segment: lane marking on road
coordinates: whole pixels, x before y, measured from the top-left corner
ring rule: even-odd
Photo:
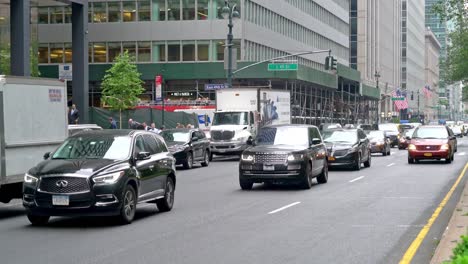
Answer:
[[[466,163],[464,168],[459,176],[451,188],[435,210],[434,212],[422,229],[406,251],[399,263],[402,264],[409,264],[412,260],[417,251],[430,230],[430,229],[440,214],[440,213],[447,203],[451,197],[456,188],[465,174],[468,167],[468,163]]]
[[[462,156],[466,155],[466,153],[464,152],[462,152],[455,155]]]
[[[358,177],[354,179],[349,181],[351,183],[362,179],[366,176],[361,176],[359,177]]]
[[[290,204],[277,209],[270,212],[267,214],[274,214],[281,211],[291,207],[297,205],[301,203],[300,201],[296,202]]]
[[[391,163],[386,166],[389,167],[396,165],[395,164],[395,163]]]

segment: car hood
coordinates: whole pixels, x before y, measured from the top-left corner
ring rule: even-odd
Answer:
[[[78,174],[83,175],[90,176],[94,174],[98,171],[107,167],[110,165],[117,163],[117,162],[113,160],[99,159],[92,159],[88,160],[47,160],[40,163],[35,167],[30,170],[29,173],[36,176],[48,175],[53,174]]]
[[[170,142],[166,141],[167,146],[170,147],[181,146],[185,146],[186,143],[180,142]]]
[[[418,145],[442,145],[447,143],[449,142],[445,139],[412,139],[411,142],[411,144]]]
[[[399,132],[395,131],[386,131],[387,136],[395,136],[399,135]]]
[[[247,125],[219,125],[213,126],[212,124],[211,129],[211,131],[237,131],[242,130],[248,127]]]
[[[348,149],[352,148],[355,144],[345,143],[340,143],[326,142],[326,148],[330,150],[331,149],[333,150]]]
[[[281,145],[259,145],[261,146],[256,146],[252,147],[247,150],[249,152],[253,152],[272,153],[288,153],[297,152],[305,150],[306,146],[301,146]]]

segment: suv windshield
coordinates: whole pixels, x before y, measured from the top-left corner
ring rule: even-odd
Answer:
[[[386,131],[399,132],[398,125],[396,124],[379,124],[378,126],[380,131]]]
[[[248,113],[246,112],[219,112],[214,114],[213,122],[212,125],[248,125]]]
[[[368,135],[369,138],[378,139],[382,139],[386,138],[384,136],[384,132],[382,131],[370,131]]]
[[[161,134],[160,134],[164,139],[165,141],[170,142],[182,142],[184,143],[189,141],[190,132],[188,131],[166,131],[168,130],[161,132]]]
[[[130,150],[131,142],[131,138],[127,136],[121,136],[117,137],[111,136],[99,136],[72,137],[66,140],[53,155],[51,159],[101,159],[122,160],[128,157]]]
[[[445,139],[448,137],[448,133],[446,128],[444,127],[421,127],[417,129],[416,129],[413,135],[413,139],[417,138],[422,139]]]
[[[357,135],[356,131],[334,131],[333,133],[324,138],[324,142],[332,143],[333,142],[348,143],[353,144],[357,142]]]
[[[308,146],[309,142],[308,129],[303,127],[278,127],[276,128],[263,128],[260,130],[256,141],[258,145],[283,145],[304,146]]]

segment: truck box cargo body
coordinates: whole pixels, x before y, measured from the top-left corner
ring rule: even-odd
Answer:
[[[25,172],[42,160],[44,153],[52,151],[60,145],[68,137],[67,124],[67,98],[65,84],[57,80],[34,78],[0,76],[0,202],[8,202],[13,198],[21,198],[21,187]]]
[[[291,124],[291,115],[290,92],[286,90],[277,90],[257,88],[235,88],[233,89],[225,89],[216,91],[216,109],[210,131],[211,141],[211,150],[212,154],[239,154],[248,147],[247,142],[250,139],[255,139],[258,129],[264,125],[281,124]]]

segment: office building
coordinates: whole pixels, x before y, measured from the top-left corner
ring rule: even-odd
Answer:
[[[438,120],[438,107],[439,95],[438,91],[439,87],[439,61],[441,44],[437,39],[435,35],[430,28],[426,28],[425,39],[425,80],[426,86],[423,91],[423,95],[424,114],[427,120]]]

